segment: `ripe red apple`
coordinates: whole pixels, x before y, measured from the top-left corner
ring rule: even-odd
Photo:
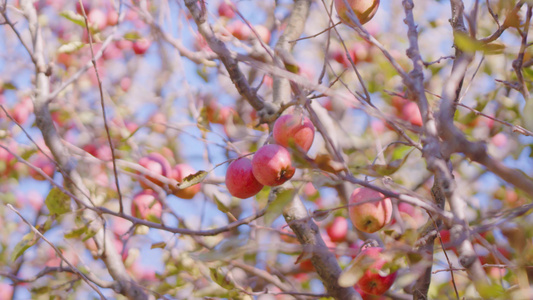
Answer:
[[[359,20],[361,24],[364,24],[371,20],[377,11],[381,0],[347,0],[347,2]],[[343,0],[335,0],[334,4],[337,12],[342,22],[356,26],[351,20],[349,16],[349,11]]]
[[[140,55],[141,55],[147,52],[147,51],[151,45],[151,43],[148,39],[142,38],[133,43],[132,48],[135,54]]]
[[[418,126],[422,126],[423,122],[421,114],[417,104],[413,102],[407,102],[402,109],[401,114],[402,112],[401,118],[405,120],[410,122],[413,125]]]
[[[357,285],[363,292],[373,295],[383,295],[392,285],[396,278],[397,272],[395,271],[383,276],[382,274],[384,266],[388,263],[387,259],[382,253],[383,248],[377,247],[370,247],[363,250],[356,258],[354,264],[359,265],[365,269],[363,276],[358,280]]]
[[[341,242],[343,242],[346,238],[348,231],[348,222],[346,218],[339,216],[334,219],[331,223],[327,225],[326,230],[327,233],[331,241],[336,243]]]
[[[123,39],[121,40],[119,40],[115,43],[118,49],[124,50],[131,49],[133,46],[133,42],[129,40]]]
[[[168,161],[165,157],[158,153],[153,152],[139,160],[139,164],[154,173],[167,177],[171,175],[171,167]],[[156,184],[162,187],[163,183],[156,179],[146,174],[146,179],[147,179]],[[150,187],[147,184],[140,180],[140,186],[146,189]]]
[[[248,40],[252,32],[248,25],[244,23],[241,21],[236,21],[226,26],[227,30],[236,38],[242,41]]]
[[[255,154],[252,160],[252,166],[253,174],[255,177],[261,184],[269,186],[279,186],[291,178],[295,174],[295,169],[292,164],[289,152],[282,146],[274,144],[270,144],[261,147]]]
[[[382,199],[378,201],[367,202],[359,205],[351,205],[349,209],[349,215],[352,222],[357,229],[368,233],[372,233],[377,231],[384,227],[391,219],[392,213],[392,204],[390,199],[384,197],[384,195],[369,188],[364,187],[355,189],[350,198],[350,204],[354,204],[365,201],[377,199]]]
[[[242,157],[232,162],[227,169],[225,181],[227,187],[230,194],[236,197],[243,199],[251,197],[257,194],[263,187],[263,185],[257,181],[253,174],[252,168],[252,164],[251,160],[245,157]]]
[[[219,6],[218,7],[218,13],[220,17],[224,17],[230,19],[234,18],[235,17],[235,13],[229,4],[222,0]]]
[[[196,172],[192,167],[187,164],[177,164],[172,168],[171,177],[177,181],[180,182],[186,177],[192,174],[195,174]],[[201,188],[201,184],[197,184],[183,189],[176,189],[172,187],[174,195],[180,198],[185,199],[191,199],[199,192]]]
[[[302,115],[288,114],[279,117],[276,121],[273,128],[273,136],[276,143],[285,147],[289,147],[292,142],[307,152],[313,143],[315,131],[313,124],[308,118]]]
[[[55,172],[55,164],[42,154],[39,153],[37,156],[30,161],[34,166],[40,169],[47,175],[52,178]],[[43,181],[47,179],[38,172],[32,168],[29,169],[29,174],[33,179],[41,181]]]
[[[2,291],[2,295],[0,296],[0,300],[3,300],[12,299],[14,288],[14,286],[10,284],[6,283],[0,283],[0,291]]]
[[[158,199],[157,195],[154,191],[150,190],[143,190],[143,191],[135,195],[132,201],[131,212],[133,217],[134,217],[146,220],[151,216],[160,219],[162,214],[162,206]]]

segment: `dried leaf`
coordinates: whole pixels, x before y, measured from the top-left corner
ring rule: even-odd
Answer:
[[[182,182],[178,183],[177,186],[178,189],[184,189],[199,183],[208,175],[208,172],[201,170],[193,174],[189,175],[182,180]]]

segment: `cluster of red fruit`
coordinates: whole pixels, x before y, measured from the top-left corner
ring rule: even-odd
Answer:
[[[270,144],[262,146],[255,154],[252,160],[242,157],[232,162],[228,167],[225,180],[227,188],[231,195],[240,198],[246,198],[251,197],[258,193],[264,186],[278,186],[291,179],[295,172],[295,168],[292,165],[290,154],[286,147],[294,146],[301,149],[302,151],[307,152],[311,146],[314,139],[315,130],[311,121],[303,115],[289,114],[280,117],[276,120],[273,130],[273,137],[277,144]]]
[[[144,180],[145,179],[158,186],[166,185],[158,179],[149,175],[144,175],[144,179],[140,181],[140,185],[144,190],[134,196],[132,203],[131,211],[133,216],[142,219],[149,219],[149,217],[160,218],[162,214],[162,205],[159,201],[157,195]],[[139,160],[139,164],[148,170],[152,173],[176,180],[176,181],[181,182],[188,176],[196,173],[192,167],[186,164],[177,164],[172,168],[166,158],[163,155],[153,152]],[[171,185],[169,187],[173,195],[183,199],[192,199],[200,190],[200,183],[183,189],[179,189]]]

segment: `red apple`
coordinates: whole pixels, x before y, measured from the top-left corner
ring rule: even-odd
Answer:
[[[426,218],[424,214],[420,208],[416,207],[404,202],[400,202],[398,205],[398,210],[401,218],[405,225],[406,225],[410,228],[415,228],[415,229],[420,227],[426,223]],[[391,223],[393,224],[397,221],[394,218]]]
[[[90,13],[91,7],[90,1],[83,1],[82,0],[82,5],[81,4],[80,6],[80,1],[76,1],[76,11],[78,14],[83,15],[83,11],[85,12],[86,16],[87,15]],[[83,10],[81,9],[83,4]]]
[[[257,181],[253,174],[252,168],[252,164],[251,160],[245,157],[242,157],[232,162],[227,169],[225,181],[227,187],[230,194],[236,197],[243,199],[251,197],[257,194],[263,187],[263,185]]]
[[[313,124],[307,117],[300,115],[287,114],[279,117],[276,121],[273,128],[273,136],[276,143],[285,147],[289,147],[293,143],[297,145],[306,152],[307,152],[313,143],[315,131]]]
[[[195,174],[196,172],[192,167],[187,164],[178,164],[173,167],[171,174],[172,178],[179,182],[180,182],[186,177],[192,174]],[[185,199],[191,199],[199,192],[201,188],[201,184],[197,184],[183,189],[177,189],[172,187],[174,195],[180,198]]]
[[[165,157],[158,153],[152,152],[147,156],[143,157],[139,160],[139,164],[150,171],[163,176],[167,177],[171,175],[171,167],[168,161]],[[146,179],[147,179],[156,184],[162,187],[163,183],[156,179],[146,174]],[[141,187],[145,188],[145,189],[150,187],[147,184],[140,180]]]
[[[248,40],[252,32],[248,25],[244,23],[241,21],[235,21],[227,26],[227,30],[236,38],[242,41],[247,40]]]
[[[133,43],[132,48],[135,54],[140,55],[141,55],[147,52],[147,51],[151,45],[151,43],[148,39],[142,38],[138,40],[137,40]]]
[[[154,191],[150,190],[143,190],[143,191],[135,195],[132,201],[131,212],[133,217],[134,217],[146,220],[151,216],[160,219],[162,214],[162,205],[159,201],[157,195]]]
[[[362,251],[355,259],[354,265],[359,265],[365,269],[363,276],[358,280],[357,285],[363,292],[373,295],[383,295],[392,285],[396,278],[397,272],[395,271],[386,275],[382,275],[383,269],[388,262],[387,258],[382,253],[383,248],[377,247],[369,247]]]
[[[382,228],[391,220],[392,212],[392,204],[390,199],[384,197],[384,195],[369,188],[364,187],[355,189],[350,198],[350,202],[349,215],[352,222],[356,228],[364,232],[371,233],[378,231]],[[382,200],[368,202],[358,205],[352,205],[364,201],[375,200],[380,199]]]
[[[222,0],[219,6],[218,7],[218,13],[220,17],[224,17],[230,19],[234,18],[235,17],[235,13],[232,8],[226,1]]]
[[[123,39],[121,40],[119,40],[115,43],[118,49],[124,50],[131,49],[133,46],[133,42],[129,40]]]
[[[90,24],[100,31],[104,29],[107,25],[107,18],[106,14],[99,9],[93,9],[95,10],[91,10],[91,11],[87,16],[89,23]]]
[[[53,176],[55,172],[55,165],[52,161],[42,154],[37,154],[35,158],[33,158],[30,162],[36,167],[42,170],[47,176],[52,177],[54,177]],[[42,181],[47,179],[45,177],[38,172],[32,168],[29,169],[29,174],[33,179]]]
[[[492,137],[491,140],[492,144],[493,144],[497,147],[502,147],[506,145],[508,140],[507,141],[507,137],[504,133],[500,132]]]
[[[377,11],[381,0],[346,0],[346,1],[354,12],[361,24],[364,24],[371,20]],[[349,16],[350,14],[348,8],[345,4],[344,0],[335,0],[334,4],[337,12],[342,22],[356,26],[351,20]]]
[[[14,286],[10,284],[6,283],[0,283],[0,291],[2,291],[2,295],[0,295],[0,300],[5,300],[12,299],[14,288]]]
[[[348,232],[348,222],[346,218],[338,216],[331,223],[327,225],[326,230],[327,233],[331,241],[336,243],[344,241]]]
[[[118,12],[114,10],[109,10],[106,17],[107,25],[110,26],[115,26],[117,23],[118,25],[119,16]]]
[[[418,126],[422,126],[423,122],[421,114],[417,104],[413,102],[409,102],[404,105],[401,112],[402,114],[401,118],[405,120],[410,122],[413,125]]]
[[[125,77],[121,79],[119,84],[121,89],[125,92],[127,92],[131,86],[132,82],[131,78],[127,77]]]
[[[270,144],[262,147],[256,152],[252,160],[252,166],[253,174],[255,177],[261,184],[269,186],[279,186],[291,178],[295,174],[295,169],[292,164],[289,152],[282,146],[274,144]]]

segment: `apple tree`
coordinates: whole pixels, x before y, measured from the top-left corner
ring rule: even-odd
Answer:
[[[521,0],[382,1],[378,0],[269,0],[265,1],[195,0],[157,1],[135,0],[0,0],[0,299],[453,299],[532,299],[533,264],[532,195],[533,102],[530,98],[533,60],[530,35],[533,1]]]

